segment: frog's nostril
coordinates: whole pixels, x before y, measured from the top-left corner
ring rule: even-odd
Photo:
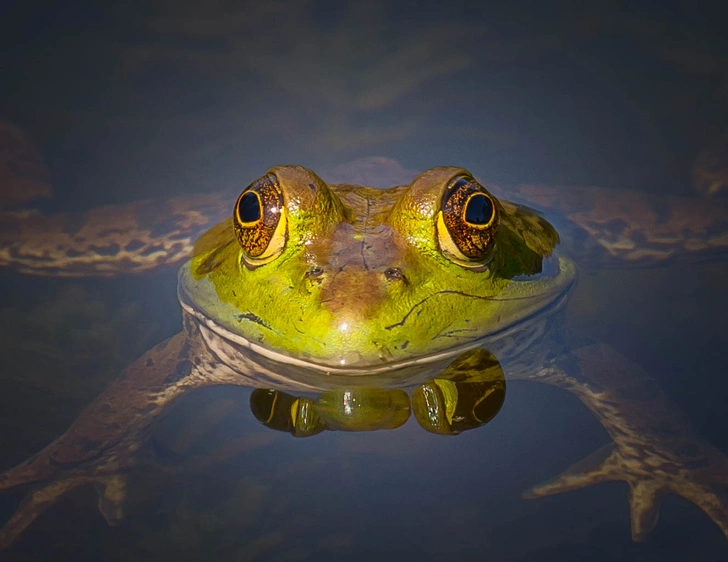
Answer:
[[[319,266],[315,266],[306,272],[306,276],[310,278],[315,278],[319,277],[324,274],[324,269]]]
[[[400,268],[395,267],[393,268],[387,268],[384,272],[385,277],[389,280],[396,281],[394,280],[401,281],[407,281],[405,276],[403,272],[402,272]]]

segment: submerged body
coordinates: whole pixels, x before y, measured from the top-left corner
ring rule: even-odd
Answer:
[[[172,400],[195,388],[217,384],[247,385],[266,389],[319,391],[421,384],[444,371],[447,379],[412,395],[412,410],[422,403],[434,429],[440,428],[439,408],[452,427],[462,380],[491,383],[493,362],[478,352],[485,344],[500,360],[504,354],[523,359],[507,376],[551,383],[575,393],[606,427],[615,442],[586,463],[549,484],[533,489],[533,497],[555,493],[606,480],[624,479],[630,483],[634,539],[643,539],[655,524],[661,496],[666,490],[683,494],[704,509],[728,537],[728,509],[712,486],[728,483],[726,457],[682,426],[666,398],[644,373],[621,364],[617,355],[597,346],[568,353],[535,343],[550,329],[549,318],[560,309],[577,276],[573,262],[553,252],[559,238],[552,226],[535,211],[497,198],[460,168],[436,168],[419,175],[410,185],[384,190],[345,185],[329,186],[308,169],[284,165],[273,169],[240,193],[231,217],[203,234],[180,272],[178,293],[184,312],[184,331],[141,357],[77,419],[68,431],[33,458],[0,476],[0,490],[34,482],[41,483],[0,531],[0,546],[7,546],[33,519],[70,489],[91,481],[100,488],[100,510],[111,524],[121,518],[124,495],[123,469],[133,465],[148,428]],[[333,419],[330,393],[317,402],[295,401],[288,410],[293,434],[319,408],[320,418]],[[407,410],[400,397],[383,399],[381,392],[373,400],[399,413]],[[396,422],[356,424],[367,430],[398,425],[407,417],[398,415]],[[474,418],[486,394],[468,407]]]

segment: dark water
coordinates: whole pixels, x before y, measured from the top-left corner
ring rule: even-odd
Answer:
[[[295,162],[335,177],[347,162],[378,155],[393,159],[407,172],[443,164],[464,165],[479,177],[499,183],[594,185],[654,194],[694,195],[691,176],[696,157],[728,131],[728,55],[720,18],[705,6],[636,4],[624,11],[541,3],[517,8],[474,8],[468,3],[326,3],[195,7],[195,3],[150,3],[103,9],[83,4],[62,8],[16,3],[0,12],[6,30],[0,116],[27,130],[43,153],[52,177],[55,198],[40,205],[50,212],[139,199],[243,187],[273,164]],[[677,494],[666,495],[656,527],[642,544],[631,541],[627,484],[613,481],[537,500],[522,500],[522,492],[555,476],[611,440],[607,432],[574,395],[552,386],[510,380],[499,416],[483,427],[451,438],[427,433],[412,419],[396,431],[327,432],[301,440],[263,427],[250,412],[250,389],[224,387],[199,390],[179,400],[151,430],[142,453],[151,462],[131,471],[125,519],[113,529],[99,515],[92,486],[76,488],[37,519],[0,560],[336,560],[458,560],[469,557],[497,560],[728,560],[728,539],[704,512]],[[173,269],[129,277],[72,280],[23,276],[6,267],[1,273],[0,470],[29,458],[60,433],[136,357],[180,328]],[[724,255],[657,268],[585,266],[565,315],[570,344],[604,342],[654,377],[690,425],[723,453],[728,453],[728,384],[725,367],[728,267]],[[28,489],[0,495],[0,522],[8,519]]]

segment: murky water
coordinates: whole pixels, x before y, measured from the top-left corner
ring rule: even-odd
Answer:
[[[54,199],[37,204],[50,214],[139,199],[241,189],[273,164],[295,162],[319,171],[324,178],[365,180],[377,185],[410,181],[416,171],[442,164],[465,165],[479,178],[499,184],[591,185],[650,195],[663,214],[661,195],[698,197],[691,180],[697,156],[728,131],[726,43],[716,18],[693,7],[677,12],[637,6],[624,13],[566,8],[475,9],[449,2],[447,10],[425,2],[398,4],[280,3],[245,8],[156,3],[106,10],[86,6],[51,12],[19,5],[2,18],[14,22],[0,103],[3,118],[22,128],[38,146],[48,166]],[[93,485],[78,486],[45,511],[0,556],[0,560],[372,560],[458,560],[470,557],[498,560],[728,560],[728,539],[710,517],[678,493],[665,494],[656,528],[640,544],[631,540],[629,490],[625,482],[604,482],[538,499],[523,499],[524,492],[556,476],[610,442],[603,408],[557,386],[525,380],[543,365],[496,353],[506,375],[506,398],[497,416],[482,426],[451,437],[427,433],[413,415],[398,429],[363,432],[325,431],[302,439],[264,426],[251,409],[251,389],[226,386],[200,389],[181,398],[145,433],[138,466],[130,469],[123,518],[112,528],[100,514]],[[19,274],[11,264],[0,271],[0,471],[22,462],[54,439],[137,357],[181,328],[174,266],[139,275],[74,280]],[[668,411],[723,455],[728,453],[728,383],[725,370],[728,263],[721,253],[685,257],[666,267],[581,262],[581,276],[549,345],[576,349],[601,343],[617,354],[598,361],[614,379],[585,378],[587,383],[620,395],[624,373],[647,372],[669,401]],[[0,522],[8,521],[32,486],[0,494]],[[619,418],[626,427],[661,411],[647,400]],[[727,520],[726,474],[717,466],[718,517]],[[563,213],[545,209],[557,225],[566,224]],[[720,193],[708,207],[725,205]],[[625,389],[622,404],[636,395]]]

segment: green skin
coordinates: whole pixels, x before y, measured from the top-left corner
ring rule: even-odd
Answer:
[[[559,256],[555,275],[540,274],[542,261],[559,241],[552,226],[532,210],[506,202],[496,202],[498,222],[487,264],[452,259],[438,236],[437,218],[445,189],[459,176],[471,176],[465,169],[439,167],[422,174],[409,185],[383,190],[350,186],[328,186],[308,169],[286,165],[269,170],[276,177],[283,196],[287,229],[281,234],[284,246],[277,257],[253,269],[246,267],[244,254],[229,220],[213,228],[199,240],[192,259],[180,270],[179,298],[220,328],[277,354],[301,359],[315,366],[356,370],[405,362],[416,358],[474,345],[477,340],[512,326],[559,299],[575,279],[575,267],[571,261]],[[397,267],[404,277],[393,278],[385,272]],[[316,266],[324,271],[315,277],[307,274]]]

